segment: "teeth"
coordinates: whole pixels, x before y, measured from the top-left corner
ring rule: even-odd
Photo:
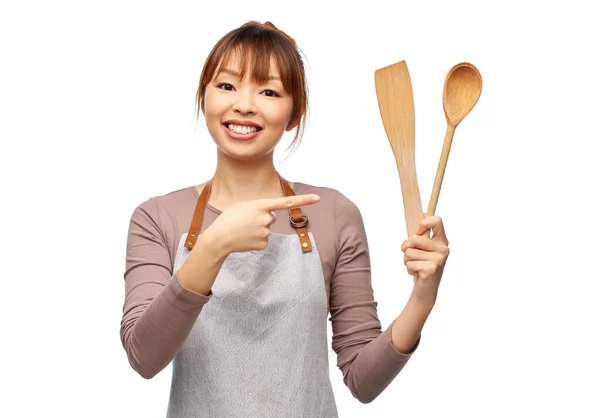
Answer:
[[[244,126],[240,125],[228,124],[227,126],[230,130],[239,134],[245,134],[252,133],[257,131],[257,128],[253,126]]]

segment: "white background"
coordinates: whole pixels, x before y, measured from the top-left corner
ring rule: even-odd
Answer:
[[[416,113],[416,152],[419,182],[424,207],[429,198],[445,132],[445,121],[441,104],[444,76],[453,65],[464,60],[475,64],[483,76],[483,92],[478,104],[456,130],[437,211],[444,221],[452,248],[437,304],[424,330],[421,347],[398,377],[372,404],[361,405],[344,386],[331,350],[330,371],[341,417],[470,417],[600,417],[598,269],[600,228],[598,218],[600,81],[598,13],[582,2],[443,2],[369,1],[356,6],[326,2],[195,1],[5,2],[0,7],[0,118],[2,202],[1,378],[3,386],[0,417],[165,417],[171,368],[146,381],[131,370],[119,340],[127,227],[133,208],[147,198],[208,180],[215,167],[215,149],[202,120],[194,125],[194,98],[202,65],[215,41],[248,19],[269,20],[295,38],[307,59],[311,106],[308,129],[299,151],[276,167],[289,179],[339,189],[358,205],[364,217],[372,254],[374,290],[384,328],[401,312],[413,283],[403,267],[400,245],[406,237],[398,173],[379,114],[374,85],[375,69],[406,59],[412,79]]]

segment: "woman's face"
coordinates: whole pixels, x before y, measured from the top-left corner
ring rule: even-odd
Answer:
[[[204,113],[208,129],[218,148],[229,157],[240,160],[250,160],[271,154],[285,131],[295,128],[290,123],[293,107],[292,96],[285,93],[276,65],[271,60],[270,78],[266,84],[259,85],[251,80],[248,70],[242,80],[239,76],[240,70],[235,59],[223,66],[220,73],[216,75],[207,85],[204,98]]]

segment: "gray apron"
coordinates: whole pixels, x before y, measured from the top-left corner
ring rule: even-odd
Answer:
[[[212,288],[212,298],[204,307],[184,344],[173,360],[173,375],[167,418],[279,418],[338,418],[337,410],[329,375],[327,329],[328,306],[321,260],[312,234],[307,231],[307,220],[298,207],[290,210],[291,235],[271,233],[268,245],[264,250],[229,254],[220,270]],[[204,211],[210,190],[210,183],[205,187],[199,200],[189,232],[182,235],[174,263],[174,271],[178,270],[190,252],[200,232]],[[287,196],[294,193],[282,178],[282,186]]]

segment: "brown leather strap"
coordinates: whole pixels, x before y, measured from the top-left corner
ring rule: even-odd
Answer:
[[[204,187],[197,202],[195,210],[184,246],[191,250],[197,241],[202,225],[204,212],[210,195],[211,187],[211,181],[208,181]],[[308,217],[302,213],[301,208],[289,208],[290,219],[291,226],[296,230],[300,240],[300,243],[303,253],[312,251],[312,245],[307,231]],[[287,182],[280,175],[280,179],[285,196],[295,196],[294,192]]]
[[[289,210],[290,218],[289,218],[291,226],[296,229],[298,235],[300,240],[301,247],[303,252],[310,252],[312,249],[311,241],[310,240],[307,229],[308,221],[308,217],[304,214],[300,208],[290,208]],[[283,189],[286,196],[294,196],[295,194],[287,181],[280,177]]]
[[[206,205],[210,194],[211,186],[211,181],[208,181],[204,187],[197,202],[195,210],[188,233],[185,244],[185,247],[192,249],[196,242],[200,233],[203,221],[203,217]]]

